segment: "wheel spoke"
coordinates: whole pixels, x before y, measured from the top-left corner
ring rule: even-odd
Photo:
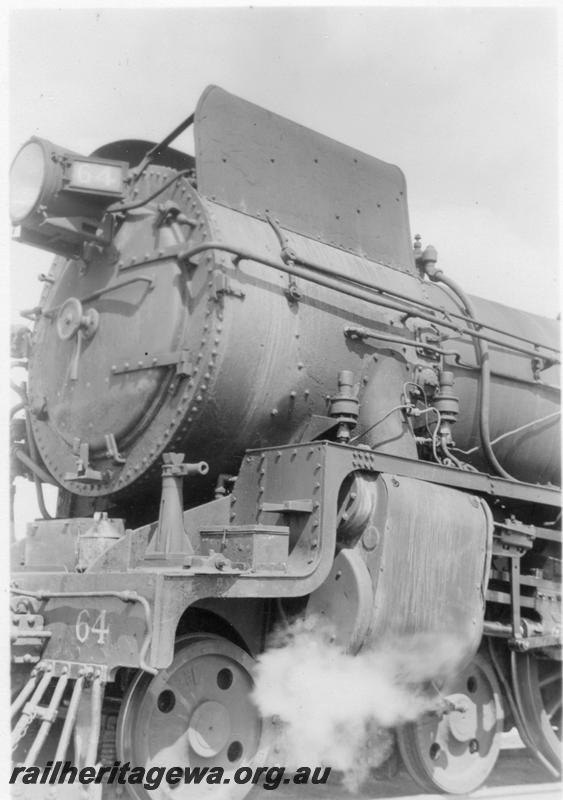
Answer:
[[[562,706],[562,700],[561,696],[555,696],[548,704],[547,702],[545,708],[547,716],[551,720],[555,714]]]
[[[548,675],[539,681],[539,688],[543,688],[557,681],[561,681],[561,676],[558,670],[553,672],[553,673]]]
[[[561,662],[538,657],[532,653],[512,653],[512,680],[516,690],[516,695],[519,699],[519,710],[526,733],[541,755],[558,769],[561,762],[561,732],[560,719],[562,706],[561,691]]]

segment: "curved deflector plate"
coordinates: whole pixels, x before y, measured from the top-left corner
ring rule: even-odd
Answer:
[[[282,227],[405,271],[414,271],[404,175],[399,168],[358,151],[230,94],[215,86],[209,86],[203,94],[197,106],[195,118],[195,135],[198,188],[203,195],[218,203],[263,219],[267,211],[277,219]]]

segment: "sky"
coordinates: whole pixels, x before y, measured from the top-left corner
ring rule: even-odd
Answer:
[[[159,140],[191,112],[205,86],[212,83],[402,168],[407,180],[412,233],[437,246],[441,267],[471,292],[550,317],[558,313],[557,22],[556,9],[535,7],[471,8],[437,7],[364,7],[56,9],[12,9],[10,16],[10,81],[9,150],[11,157],[29,136],[38,135],[85,154],[107,141],[129,137]],[[35,305],[40,287],[34,277],[49,265],[51,257],[18,244],[11,247],[12,319],[17,319],[18,309]]]
[[[36,134],[85,155],[105,142],[123,138],[161,139],[193,110],[203,89],[211,83],[367,153],[400,166],[406,176],[412,233],[438,248],[439,266],[471,293],[554,318],[558,312],[558,21],[555,7],[386,7],[373,5],[353,7],[104,8],[26,7],[21,5],[9,11],[7,156],[10,160],[29,137]],[[41,286],[36,275],[48,270],[52,256],[10,241],[8,224],[5,249],[10,282],[10,320],[19,322],[19,310],[36,306]],[[21,491],[17,514],[29,517],[29,497]]]

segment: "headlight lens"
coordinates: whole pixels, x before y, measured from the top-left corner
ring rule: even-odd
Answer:
[[[39,143],[31,141],[22,147],[14,160],[10,172],[10,214],[12,223],[18,224],[32,212],[39,201],[45,178],[45,157],[43,149]]]
[[[69,257],[80,257],[85,243],[91,241],[106,247],[113,235],[113,218],[108,217],[102,232],[100,227],[109,206],[123,197],[128,167],[127,162],[81,155],[44,139],[32,137],[19,150],[11,166],[9,208],[12,224],[17,228],[16,240]]]

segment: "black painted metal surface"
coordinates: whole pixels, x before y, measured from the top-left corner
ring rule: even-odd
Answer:
[[[196,111],[196,158],[199,191],[205,196],[221,204],[261,219],[268,213],[277,218],[282,227],[401,270],[414,272],[404,175],[399,168],[349,147],[232,95],[212,85],[203,94]]]

